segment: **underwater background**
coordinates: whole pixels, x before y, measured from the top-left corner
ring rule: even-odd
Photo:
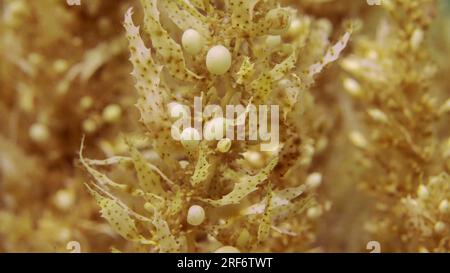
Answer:
[[[369,0],[158,0],[0,0],[0,252],[340,252],[450,252],[450,242],[450,0],[380,0],[380,5],[371,5]],[[259,151],[255,141],[176,141],[170,138],[170,102],[191,105],[194,97],[203,96],[206,104],[231,105],[255,103],[281,106],[280,145],[272,152]],[[205,63],[211,46],[224,45],[231,57],[228,70],[219,76]],[[202,48],[191,55],[182,38],[187,29],[192,29],[205,40],[194,40]]]

